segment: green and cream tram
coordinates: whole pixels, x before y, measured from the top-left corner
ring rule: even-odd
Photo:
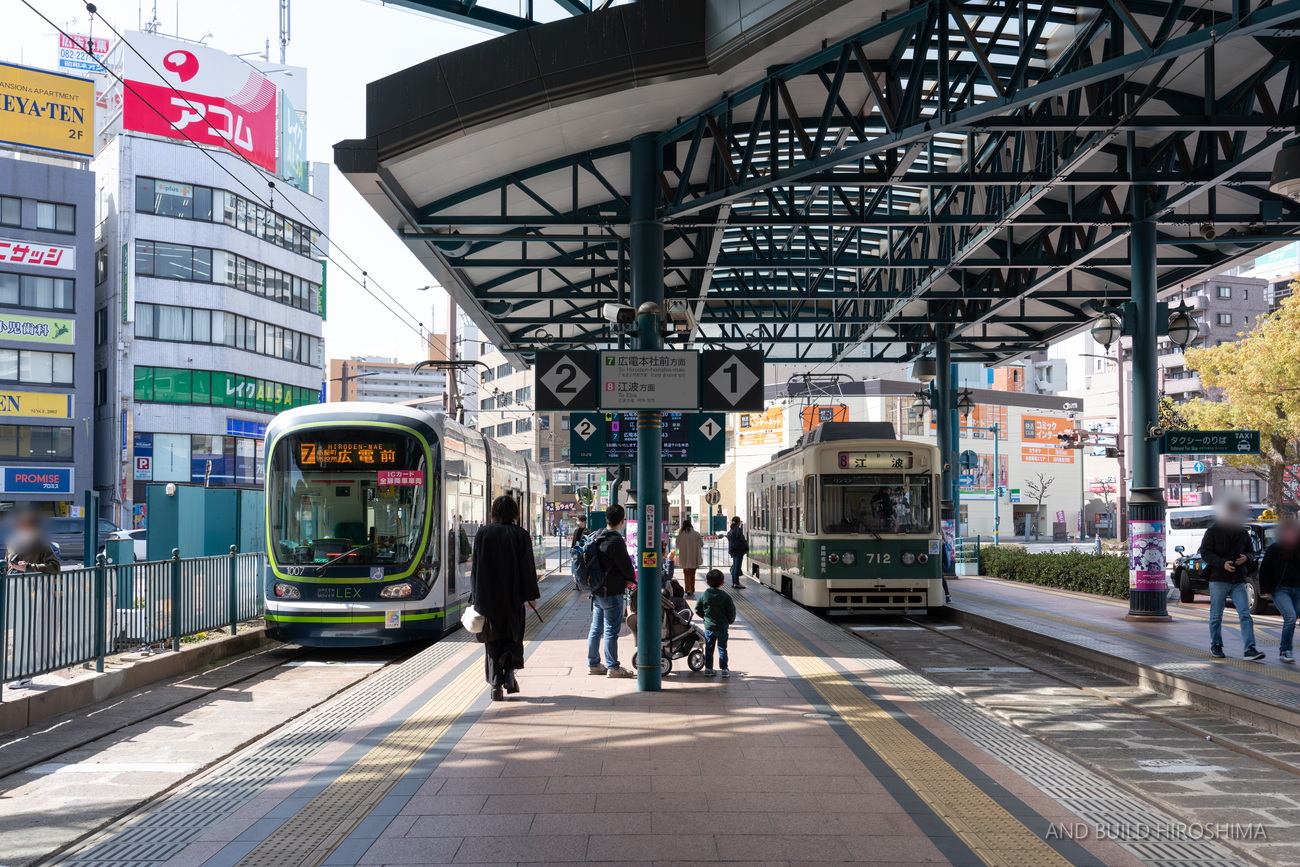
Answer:
[[[813,610],[911,609],[934,608],[943,605],[941,541],[938,520],[938,450],[935,446],[883,437],[893,431],[889,424],[843,422],[822,424],[804,436],[800,443],[747,474],[749,560],[754,579]]]
[[[520,502],[521,524],[533,535],[537,565],[543,567],[544,480],[537,465],[498,443],[439,414],[397,405],[362,403],[332,403],[281,412],[268,427],[266,438],[267,567],[265,593],[268,634],[279,640],[307,646],[366,646],[435,638],[455,628],[469,596],[474,537],[495,498],[506,493]]]

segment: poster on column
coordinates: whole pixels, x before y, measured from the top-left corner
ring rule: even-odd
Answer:
[[[1163,521],[1129,521],[1130,554],[1129,570],[1130,578],[1130,591],[1163,591],[1167,590],[1165,547],[1165,527]]]

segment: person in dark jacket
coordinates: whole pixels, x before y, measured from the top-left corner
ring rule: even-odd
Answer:
[[[494,700],[502,700],[503,692],[518,693],[519,687],[515,673],[524,667],[523,642],[526,615],[525,604],[537,600],[540,593],[531,539],[527,531],[518,525],[519,506],[511,496],[500,496],[492,503],[490,522],[479,529],[474,540],[470,603],[485,619],[485,627],[478,635],[478,640],[485,645],[485,672]]]
[[[576,523],[570,540],[571,566],[571,575],[574,580],[574,590],[580,590],[577,577],[577,561],[578,549],[587,534],[586,518],[580,515],[576,519]]]
[[[53,548],[44,536],[39,516],[34,512],[24,512],[17,519],[14,535],[6,542],[6,560],[7,570],[12,573],[35,573],[58,574],[61,570],[61,563]]]
[[[1248,560],[1247,553],[1251,548],[1250,535],[1243,525],[1244,509],[1240,503],[1226,502],[1222,506],[1214,523],[1205,531],[1199,551],[1206,570],[1211,599],[1209,626],[1211,642],[1211,655],[1218,660],[1224,658],[1222,631],[1222,620],[1227,598],[1231,596],[1238,616],[1244,649],[1244,658],[1251,661],[1261,661],[1266,657],[1256,646],[1253,621],[1249,608],[1249,600],[1246,586],[1247,574],[1245,566]]]
[[[719,667],[722,677],[730,677],[728,648],[729,628],[735,621],[737,613],[734,601],[722,588],[724,577],[720,570],[712,569],[706,575],[707,588],[695,606],[695,611],[703,619],[706,642],[704,657],[705,667],[703,673],[707,676],[714,676],[713,661],[715,646],[718,654]]]
[[[617,639],[623,622],[625,609],[624,595],[629,585],[635,585],[636,575],[623,534],[626,516],[625,510],[621,505],[613,504],[606,509],[606,526],[595,535],[594,543],[605,578],[603,585],[591,594],[592,620],[589,635],[588,660],[590,675],[605,675],[611,678],[634,678],[635,674],[619,665]],[[605,665],[601,664],[602,635],[604,648]]]
[[[743,589],[740,580],[744,556],[749,552],[749,545],[739,516],[733,516],[726,537],[728,545],[728,552],[732,559],[731,581],[733,589]]]
[[[1294,664],[1293,643],[1297,620],[1297,612],[1300,608],[1300,526],[1292,520],[1279,526],[1276,541],[1268,547],[1261,563],[1259,577],[1261,593],[1270,596],[1284,619],[1280,637],[1279,658],[1284,663]]]

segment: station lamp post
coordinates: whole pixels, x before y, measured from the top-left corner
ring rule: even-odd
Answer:
[[[1130,257],[1132,265],[1132,298],[1115,307],[1093,301],[1086,307],[1102,315],[1092,328],[1093,338],[1108,348],[1122,335],[1132,338],[1132,378],[1129,429],[1131,447],[1128,457],[1132,475],[1132,490],[1126,514],[1119,517],[1128,521],[1130,576],[1130,607],[1125,619],[1137,621],[1169,621],[1166,604],[1165,497],[1159,481],[1162,431],[1158,424],[1159,401],[1157,339],[1163,335],[1180,348],[1193,340],[1198,328],[1184,303],[1175,308],[1157,300],[1155,223],[1138,213],[1130,234]],[[1145,208],[1145,201],[1139,201],[1139,212]]]

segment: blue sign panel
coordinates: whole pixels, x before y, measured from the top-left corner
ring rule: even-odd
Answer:
[[[4,467],[0,480],[3,484],[3,493],[73,494],[73,469],[69,467],[60,468],[42,467]]]
[[[259,439],[265,439],[267,423],[231,418],[227,418],[227,436],[249,437]]]

